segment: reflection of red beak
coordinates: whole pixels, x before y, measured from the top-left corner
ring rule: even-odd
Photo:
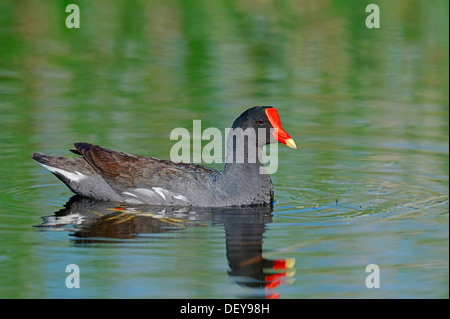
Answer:
[[[274,129],[273,136],[274,134],[275,139],[291,148],[296,149],[297,149],[296,145],[292,138],[283,130],[277,110],[274,108],[269,108],[265,110],[268,119]]]

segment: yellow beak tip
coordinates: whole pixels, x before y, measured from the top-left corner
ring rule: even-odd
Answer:
[[[289,147],[295,149],[297,149],[297,147],[293,139],[289,139],[285,141],[285,144]]]

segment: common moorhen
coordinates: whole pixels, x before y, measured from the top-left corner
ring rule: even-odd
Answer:
[[[282,128],[277,110],[270,106],[258,106],[246,110],[235,120],[227,138],[226,163],[223,172],[195,164],[177,163],[145,156],[138,156],[111,150],[100,146],[87,143],[74,143],[76,150],[70,150],[83,157],[71,158],[52,156],[34,152],[32,158],[56,176],[76,194],[91,198],[136,204],[143,204],[177,206],[199,206],[214,207],[260,205],[272,203],[273,197],[273,184],[265,169],[262,158],[262,149],[266,144],[280,142],[296,150],[295,142]]]

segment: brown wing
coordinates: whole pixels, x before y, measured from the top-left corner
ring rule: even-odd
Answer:
[[[82,155],[87,162],[94,168],[96,172],[106,180],[110,186],[119,191],[124,191],[129,188],[152,187],[161,187],[169,189],[184,182],[199,182],[203,179],[208,177],[212,174],[217,174],[218,171],[195,164],[175,163],[170,161],[157,159],[152,157],[140,156],[114,151],[100,146],[87,143],[75,143],[76,151],[74,152]]]

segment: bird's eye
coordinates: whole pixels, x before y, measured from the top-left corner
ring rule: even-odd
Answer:
[[[265,124],[265,123],[264,119],[258,119],[257,122],[260,126],[261,125]]]

